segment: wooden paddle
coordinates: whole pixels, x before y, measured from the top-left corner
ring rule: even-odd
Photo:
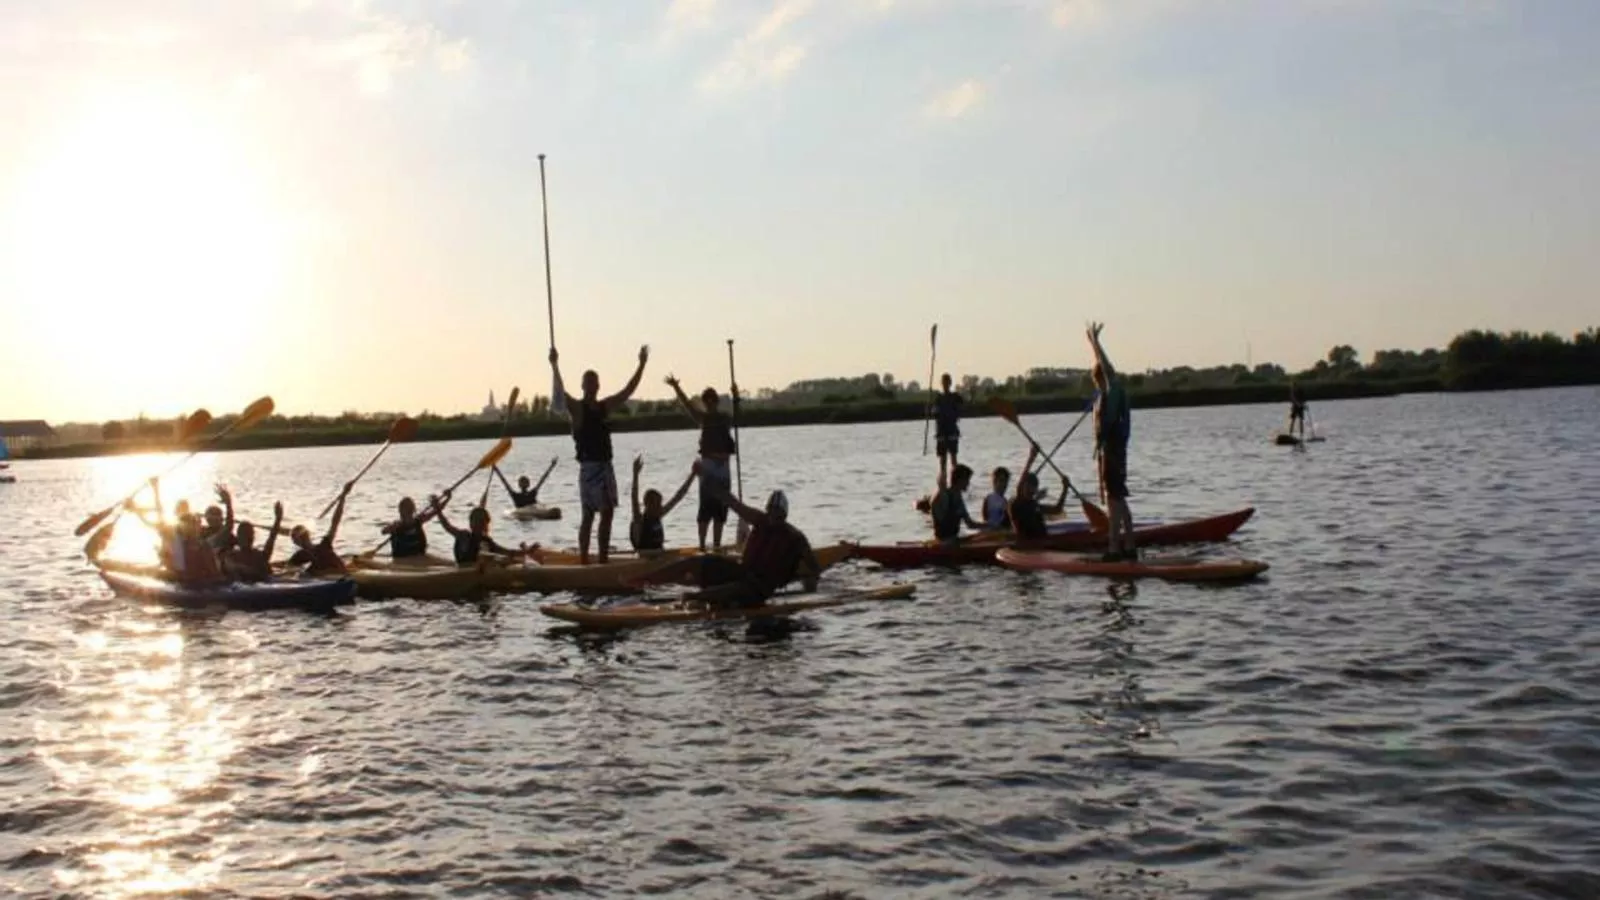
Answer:
[[[493,469],[510,451],[513,442],[508,438],[501,438],[493,448],[484,455],[476,465],[442,493],[449,494],[466,482],[478,471],[486,469]],[[371,550],[358,556],[369,557],[376,555],[393,540],[392,533]],[[428,508],[420,516],[428,516],[437,510],[434,504],[430,503]]]
[[[209,438],[163,473],[160,477],[168,476],[208,446],[214,445],[230,433],[251,427],[272,414],[275,402],[267,395],[249,405],[231,425]],[[148,479],[118,503],[88,517],[75,530],[75,535],[81,538],[145,489]],[[211,413],[200,408],[179,427],[179,443],[185,443],[205,429],[212,420]]]
[[[411,441],[417,434],[419,429],[419,423],[410,417],[402,416],[393,422],[384,443],[368,462],[349,482],[352,486],[361,479],[377,462],[392,444]],[[330,500],[316,519],[324,519],[337,503],[342,493]]]
[[[929,398],[925,413],[925,427],[923,456],[928,455],[929,434],[931,423],[935,391],[933,381],[935,368],[937,341],[937,322],[931,327],[930,336],[930,362],[927,388],[929,392]]]
[[[1093,398],[1091,397],[1090,403],[1074,424],[1049,452],[1044,455],[1044,461],[1038,465],[1040,469],[1051,462],[1054,456],[1087,418],[1093,410]]]
[[[1093,530],[1102,531],[1109,528],[1109,518],[1105,512],[1087,500],[1072,484],[1070,479],[1053,461],[1046,457],[1046,462],[1063,480],[1071,491],[1080,501],[1085,516]],[[1002,397],[997,396],[989,398],[989,406],[998,415],[1016,427],[1034,449],[1043,455],[1043,450],[1021,423],[1014,404]]]
[[[508,399],[502,425],[502,440],[507,440],[510,426],[516,403],[520,394],[520,388],[514,386]],[[491,470],[486,477],[486,482],[478,506],[485,507],[494,481],[494,466],[490,466]]]

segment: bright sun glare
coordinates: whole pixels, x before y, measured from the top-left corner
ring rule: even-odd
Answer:
[[[280,220],[245,155],[228,143],[225,131],[157,90],[128,90],[104,94],[72,117],[26,177],[14,202],[21,317],[42,350],[80,383],[62,385],[63,390],[117,389],[129,395],[125,402],[162,407],[192,394],[198,358],[220,341],[238,341],[275,290],[282,269]],[[142,353],[137,366],[128,367],[130,348]]]

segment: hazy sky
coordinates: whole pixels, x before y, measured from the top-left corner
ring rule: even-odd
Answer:
[[[928,324],[941,323],[940,370],[1003,375],[1037,365],[1086,365],[1083,321],[1105,319],[1107,348],[1122,369],[1244,360],[1306,365],[1340,341],[1372,349],[1440,345],[1465,327],[1570,331],[1596,323],[1600,194],[1600,3],[1588,0],[615,0],[0,0],[0,418],[87,419],[208,407],[220,414],[270,392],[282,411],[477,409],[488,390],[549,391],[536,154],[549,153],[557,335],[570,374],[594,366],[608,388],[626,379],[641,342],[655,352],[642,396],[663,396],[669,370],[692,386],[727,383],[725,339],[736,338],[745,388],[868,370],[926,379]]]

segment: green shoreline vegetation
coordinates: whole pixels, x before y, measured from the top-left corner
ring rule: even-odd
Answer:
[[[1204,369],[1185,367],[1125,375],[1135,409],[1286,403],[1291,378],[1309,402],[1447,391],[1478,391],[1600,384],[1600,331],[1592,327],[1567,341],[1554,334],[1464,332],[1443,351],[1381,350],[1364,364],[1350,345],[1336,346],[1313,367],[1292,375],[1276,364],[1222,366]],[[900,384],[890,375],[874,375],[798,382],[781,392],[768,389],[740,398],[741,427],[920,421],[926,412],[927,389],[915,382]],[[220,440],[215,450],[278,449],[382,443],[397,413],[346,413],[338,417],[273,415],[248,431]],[[1001,381],[968,375],[959,381],[968,419],[994,415],[982,401],[990,396],[1005,396],[1025,415],[1084,410],[1093,392],[1085,370],[1036,369]],[[64,434],[87,427],[99,440],[76,439],[29,449],[17,455],[33,460],[172,451],[173,421],[142,419],[94,426],[63,426]],[[416,442],[498,439],[503,423],[463,415],[441,416],[423,412]],[[693,426],[671,400],[634,401],[612,421],[617,432],[683,430]],[[568,434],[566,419],[549,416],[548,398],[536,397],[519,405],[508,432],[514,437]],[[214,419],[212,434],[231,424],[231,413]]]

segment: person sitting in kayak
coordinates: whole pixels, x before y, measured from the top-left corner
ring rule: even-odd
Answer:
[[[618,499],[609,416],[628,401],[639,385],[649,356],[648,345],[639,350],[637,370],[620,392],[604,398],[599,398],[600,377],[592,370],[585,371],[582,377],[582,399],[574,398],[562,388],[580,468],[579,478],[581,511],[579,542],[581,564],[588,565],[591,534],[599,517],[598,558],[600,563],[607,563],[613,518]],[[558,351],[552,346],[549,359],[557,385],[564,385],[560,372]]]
[[[222,557],[224,572],[232,579],[242,582],[260,582],[271,578],[271,561],[284,511],[282,501],[274,504],[274,522],[261,549],[254,548],[255,526],[249,522],[239,522],[236,534],[236,546]]]
[[[291,543],[297,548],[289,558],[288,563],[301,569],[302,574],[313,576],[332,576],[345,574],[348,570],[343,560],[333,548],[345,510],[347,498],[355,483],[347,481],[335,503],[329,528],[320,541],[313,542],[310,531],[303,525],[296,525],[290,532]]]
[[[224,580],[217,556],[200,536],[199,520],[190,512],[187,502],[180,500],[175,508],[174,519],[170,523],[165,517],[159,491],[159,478],[153,476],[149,481],[153,497],[154,507],[153,512],[139,509],[132,499],[126,502],[125,509],[133,513],[155,530],[159,538],[158,556],[162,567],[172,580],[182,583],[198,585],[219,583]]]
[[[678,379],[669,373],[665,381],[673,390],[680,405],[700,428],[699,450],[700,458],[699,468],[701,483],[697,521],[700,551],[705,552],[708,527],[711,532],[713,549],[720,550],[729,508],[718,499],[719,487],[731,493],[732,488],[731,459],[737,452],[730,418],[719,410],[720,398],[715,388],[706,387],[700,395],[701,408],[697,408],[684,392]]]
[[[497,466],[493,469],[495,475],[499,477],[512,501],[514,507],[521,509],[538,505],[539,499],[539,493],[557,462],[553,459],[551,464],[537,484],[532,483],[530,478],[525,475],[519,477],[516,490],[514,489]]]
[[[948,373],[943,373],[941,380],[942,391],[936,393],[934,399],[934,407],[936,442],[936,453],[943,465],[947,457],[951,465],[958,464],[958,457],[960,434],[959,423],[963,401],[961,395],[952,389],[952,376]]]
[[[737,561],[718,554],[705,554],[685,559],[650,573],[648,580],[653,583],[677,583],[679,579],[692,576],[703,589],[686,597],[716,606],[760,606],[790,582],[800,578],[806,591],[815,591],[822,570],[806,536],[788,521],[788,500],[782,491],[772,491],[764,508],[759,510],[741,502],[725,489],[720,489],[720,498],[732,512],[752,526],[741,559]]]
[[[644,464],[642,456],[636,456],[633,462],[633,475],[631,493],[632,520],[630,524],[630,540],[635,551],[642,552],[661,551],[665,549],[664,528],[663,520],[683,499],[694,480],[702,474],[700,463],[696,462],[692,467],[689,475],[671,499],[664,504],[659,490],[651,489],[645,491],[642,506],[639,491],[639,477]]]
[[[938,488],[930,507],[936,540],[942,544],[959,544],[961,527],[964,523],[971,530],[981,530],[984,526],[972,519],[967,509],[964,496],[970,485],[972,470],[964,464],[957,464],[947,477],[945,463],[941,458],[938,482]]]
[[[214,552],[221,555],[234,548],[235,542],[234,534],[235,526],[231,497],[226,487],[220,484],[215,487],[218,499],[224,504],[223,508],[216,505],[208,506],[204,514],[204,525],[201,532],[202,537],[211,547]]]
[[[1006,528],[1009,521],[1008,515],[1009,501],[1007,494],[1011,476],[1009,470],[1004,466],[995,468],[992,474],[992,492],[985,498],[982,510],[984,529],[997,530]]]
[[[1116,374],[1099,340],[1104,324],[1091,323],[1086,332],[1095,360],[1090,374],[1098,391],[1094,412],[1095,428],[1095,454],[1098,458],[1101,489],[1109,514],[1107,561],[1137,560],[1138,554],[1134,545],[1132,516],[1127,500],[1127,450],[1131,432],[1131,413],[1123,379]]]
[[[1063,511],[1071,483],[1063,478],[1061,495],[1054,504],[1043,504],[1038,475],[1031,469],[1039,453],[1038,446],[1032,446],[1023,468],[1023,474],[1019,480],[1015,497],[1008,503],[1007,516],[1007,525],[1018,538],[1025,540],[1041,539],[1048,536],[1047,516],[1058,515]]]
[[[1298,427],[1298,436],[1303,440],[1305,436],[1305,424],[1307,409],[1307,405],[1298,390],[1296,382],[1291,380],[1289,387],[1291,408],[1289,416],[1288,431],[1289,435],[1295,435]]]
[[[486,508],[474,507],[469,514],[469,529],[462,529],[454,526],[445,515],[442,506],[437,512],[439,523],[454,539],[454,556],[458,566],[470,566],[478,562],[484,550],[504,558],[525,557],[539,548],[537,544],[531,547],[524,545],[518,549],[507,548],[497,543],[489,536],[490,514]]]
[[[391,557],[396,560],[422,557],[427,554],[428,546],[427,537],[424,527],[425,523],[436,514],[441,504],[448,501],[450,495],[447,491],[443,496],[431,498],[430,510],[418,517],[414,500],[407,496],[398,503],[398,520],[384,526],[380,532],[391,537]]]

